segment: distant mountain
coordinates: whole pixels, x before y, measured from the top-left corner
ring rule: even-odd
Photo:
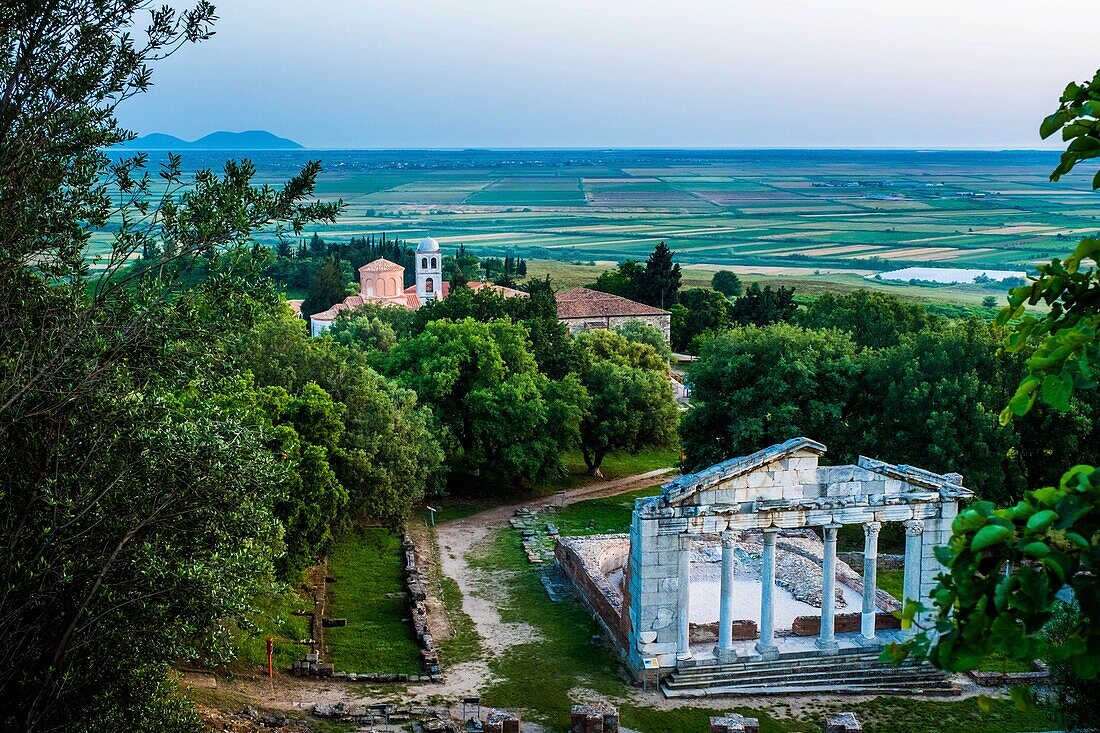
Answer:
[[[191,142],[163,133],[152,133],[114,147],[118,149],[137,150],[145,151],[170,150],[175,152],[187,150],[277,150],[304,149],[302,145],[289,139],[280,137],[262,129],[240,132],[216,131]]]

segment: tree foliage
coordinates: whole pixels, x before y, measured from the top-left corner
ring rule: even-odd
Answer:
[[[502,319],[479,322],[467,317],[461,321],[435,320],[428,323],[421,334],[399,342],[381,362],[382,368],[402,386],[415,391],[435,415],[452,468],[461,472],[490,468],[507,480],[533,481],[562,472],[561,453],[577,443],[579,424],[585,400],[582,388],[573,376],[555,382],[539,372],[527,340],[527,330],[521,325]]]
[[[936,552],[945,569],[931,595],[935,614],[930,626],[908,644],[891,649],[897,659],[909,654],[928,655],[936,666],[952,670],[971,669],[992,652],[1023,661],[1046,658],[1065,676],[1077,678],[1077,691],[1100,674],[1100,520],[1100,469],[1082,462],[1067,469],[1056,484],[1028,491],[1012,506],[998,508],[990,501],[980,501],[961,511],[953,523],[950,543]],[[1100,277],[1094,264],[1100,241],[1086,238],[1064,262],[1057,258],[1042,266],[1029,284],[1011,289],[1008,306],[999,313],[995,324],[1004,331],[1003,350],[1025,359],[1026,374],[999,418],[1006,425],[1033,412],[1038,404],[1060,415],[1074,407],[1077,390],[1096,388],[1094,369],[1100,349]],[[1060,109],[1044,121],[1040,132],[1045,138],[1061,128],[1069,145],[1051,178],[1056,181],[1080,160],[1095,157],[1100,149],[1096,131],[1099,75],[1088,84],[1070,84],[1062,97]],[[1076,605],[1068,615],[1059,593],[1068,588]],[[1075,705],[1068,705],[1071,725],[1095,720],[1095,716],[1073,720]],[[1024,305],[1048,305],[1041,315],[1026,311]],[[922,607],[910,607],[906,613],[913,617]],[[1048,444],[1048,436],[1041,436],[1039,451]]]
[[[880,348],[896,345],[904,334],[916,333],[937,326],[939,320],[920,304],[904,302],[892,295],[866,290],[857,290],[843,295],[826,293],[817,297],[797,312],[794,321],[808,329],[837,328],[850,333],[858,346]]]
[[[250,328],[278,308],[274,294],[247,271],[256,230],[299,231],[306,222],[331,220],[340,207],[311,199],[319,164],[313,161],[282,187],[254,185],[251,163],[228,162],[221,173],[203,170],[186,179],[175,155],[150,174],[145,155],[111,156],[104,149],[134,137],[115,121],[116,106],[151,84],[150,64],[210,35],[215,10],[205,1],[182,13],[138,0],[16,2],[0,10],[0,217],[0,469],[5,477],[0,507],[0,650],[0,725],[8,730],[187,730],[196,723],[166,677],[167,665],[181,659],[224,660],[231,650],[224,630],[246,618],[257,590],[268,582],[283,542],[274,509],[284,496],[288,470],[272,453],[263,416],[215,398],[222,378],[230,376],[223,358],[227,334]],[[109,228],[113,241],[99,271],[89,269],[86,248],[93,231]],[[135,14],[147,11],[149,20],[143,31]]]
[[[736,297],[742,294],[743,287],[740,279],[737,274],[725,270],[721,270],[714,273],[712,277],[711,285],[714,290],[727,297]]]
[[[858,377],[855,345],[847,335],[834,331],[811,331],[786,324],[776,324],[768,328],[736,328],[716,336],[704,346],[689,373],[693,388],[692,407],[681,422],[681,438],[687,468],[696,469],[800,435],[812,436],[828,444],[844,445],[849,406]]]
[[[639,342],[632,342],[618,333],[602,330],[583,333],[577,337],[587,365],[581,375],[581,382],[586,389],[589,401],[580,426],[580,447],[590,474],[598,476],[603,459],[609,451],[622,449],[634,451],[647,446],[667,445],[675,434],[678,415],[667,374],[667,362],[652,346]]]

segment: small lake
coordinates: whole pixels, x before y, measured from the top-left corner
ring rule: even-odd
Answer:
[[[913,280],[929,281],[944,284],[973,283],[976,278],[983,276],[995,281],[999,281],[1009,278],[1025,278],[1028,274],[1023,271],[1010,271],[983,269],[912,267],[866,276],[871,279],[879,279],[906,282]]]

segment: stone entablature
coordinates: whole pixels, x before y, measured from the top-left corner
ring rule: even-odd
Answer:
[[[864,526],[866,583],[861,635],[867,644],[875,643],[876,612],[875,561],[881,522],[906,522],[905,599],[926,599],[941,569],[933,548],[946,543],[959,501],[971,496],[958,474],[936,474],[925,470],[861,457],[856,465],[818,466],[826,446],[807,438],[797,438],[666,483],[661,495],[636,500],[631,529],[625,624],[629,635],[629,664],[636,675],[648,658],[667,670],[692,659],[689,618],[690,540],[698,535],[723,533],[723,566],[733,561],[726,547],[741,530],[763,530],[760,637],[757,654],[765,659],[779,654],[772,619],[776,537],[779,530],[818,526],[824,535],[822,609],[818,647],[825,653],[835,653],[836,532],[845,523]],[[720,632],[733,623],[727,602],[722,603],[719,624],[718,661],[731,661],[736,655],[730,643],[732,634]],[[732,583],[723,583],[723,599],[732,592]]]

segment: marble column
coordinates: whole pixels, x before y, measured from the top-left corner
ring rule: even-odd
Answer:
[[[765,658],[778,658],[778,649],[774,641],[774,611],[775,565],[776,542],[778,529],[774,528],[763,529],[763,545],[761,583],[761,612],[760,637],[756,647],[757,652]]]
[[[823,526],[824,536],[824,546],[822,568],[822,601],[820,621],[820,632],[816,645],[823,653],[837,652],[838,646],[835,640],[835,606],[836,584],[836,543],[837,531],[841,525],[835,524]]]
[[[690,584],[691,544],[689,535],[681,535],[678,562],[678,631],[677,660],[684,661],[692,659],[692,654],[690,648]]]
[[[875,521],[864,523],[865,544],[864,552],[863,587],[861,626],[861,636],[864,644],[875,644],[876,629],[877,558],[878,552],[878,540],[882,523]]]
[[[733,532],[727,531],[722,533],[721,540],[721,567],[720,610],[718,634],[718,644],[715,651],[716,658],[721,662],[732,661],[736,656],[733,647],[733,608],[735,555],[734,557],[735,537]]]
[[[924,521],[916,519],[905,521],[905,530],[906,534],[905,543],[903,589],[903,605],[911,601],[920,601],[920,595],[922,554],[922,536],[924,529]]]

